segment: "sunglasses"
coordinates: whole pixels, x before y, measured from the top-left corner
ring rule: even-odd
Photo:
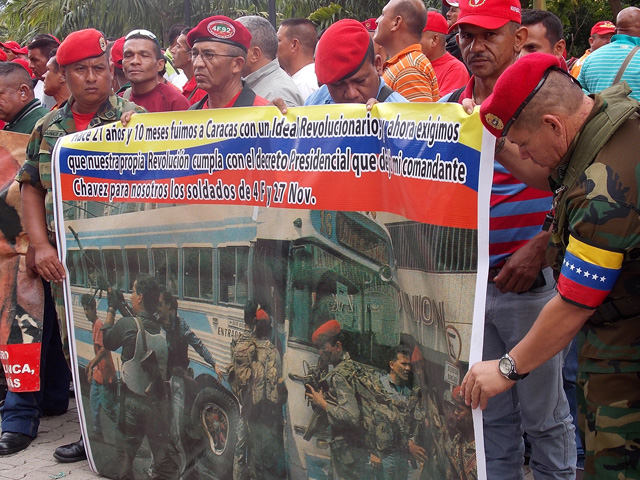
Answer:
[[[577,85],[581,87],[580,83],[566,71],[561,68],[556,66],[552,66],[546,70],[543,76],[537,85],[525,99],[515,112],[511,118],[506,124],[502,132],[501,138],[507,135],[508,131],[521,113],[528,104],[543,86],[547,79],[550,73],[556,71],[562,73],[566,75]]]
[[[150,39],[159,44],[159,42],[156,36],[156,35],[149,31],[144,29],[137,29],[130,32],[126,35],[125,40],[129,40],[131,37],[136,36],[141,36]]]

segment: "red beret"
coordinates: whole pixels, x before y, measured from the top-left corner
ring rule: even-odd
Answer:
[[[187,35],[187,43],[191,49],[195,43],[201,41],[216,41],[240,47],[246,52],[250,46],[252,36],[248,29],[240,23],[225,16],[218,15],[206,18],[199,23],[197,27],[193,28]]]
[[[323,346],[327,342],[331,340],[341,332],[341,325],[337,320],[333,319],[328,321],[315,330],[312,336],[312,341],[314,345]]]
[[[0,61],[6,61],[8,58],[6,53],[2,50],[0,50]]]
[[[367,31],[371,32],[375,32],[377,28],[377,19],[375,18],[370,18],[360,23],[366,28]]]
[[[259,308],[256,313],[256,320],[269,320],[269,316],[264,309],[260,308]]]
[[[449,26],[444,16],[438,12],[434,11],[427,11],[427,21],[425,27],[423,31],[430,31],[447,35]]]
[[[468,24],[491,30],[500,28],[510,21],[521,23],[521,6],[519,0],[462,0],[459,6],[460,10],[457,22],[448,30],[451,31],[461,24]]]
[[[613,34],[616,30],[616,26],[610,21],[600,21],[595,24],[590,31],[590,35],[596,34],[600,35]]]
[[[60,45],[56,53],[56,60],[59,65],[64,66],[90,58],[97,57],[105,53],[107,47],[107,43],[103,34],[97,30],[93,29],[85,29],[71,32]]]
[[[32,70],[29,65],[28,61],[22,58],[16,58],[12,60],[13,63],[17,63],[23,66],[27,71],[31,77],[31,78],[35,78],[34,77]]]
[[[315,65],[317,79],[322,84],[331,84],[355,74],[363,65],[367,57],[367,53],[371,39],[365,27],[358,21],[351,19],[343,19],[331,25],[321,37],[317,44]]]
[[[117,39],[113,44],[111,50],[111,60],[116,68],[123,69],[123,51],[125,40],[124,36]]]
[[[496,137],[506,136],[509,126],[542,85],[542,81],[546,76],[548,70],[555,67],[563,72],[560,60],[554,55],[543,53],[532,53],[522,57],[504,71],[497,80],[492,94],[480,106],[480,118],[487,129]]]

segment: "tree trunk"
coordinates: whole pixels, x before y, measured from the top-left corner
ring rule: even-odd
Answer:
[[[534,0],[533,3],[533,8],[537,10],[546,10],[546,0]]]
[[[609,3],[611,7],[611,9],[613,13],[613,17],[616,18],[618,14],[621,10],[622,9],[621,0],[609,0]]]

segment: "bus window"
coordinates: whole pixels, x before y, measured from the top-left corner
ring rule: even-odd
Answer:
[[[226,247],[218,249],[219,261],[219,302],[228,303],[239,305],[244,305],[248,298],[248,263],[249,247]]]
[[[69,271],[70,281],[71,285],[78,286],[84,286],[86,281],[85,276],[84,269],[82,263],[82,253],[78,250],[69,250],[67,256],[67,267]]]
[[[96,285],[98,275],[103,274],[104,270],[102,264],[101,256],[99,250],[85,249],[84,252],[84,259],[86,268],[88,285]]]
[[[127,263],[128,279],[127,291],[132,293],[133,284],[135,280],[140,273],[149,274],[149,263],[147,249],[126,249],[125,254]]]
[[[160,286],[165,286],[173,295],[178,295],[178,253],[177,248],[158,248],[152,250],[154,273],[156,279]]]
[[[314,330],[330,319],[337,319],[351,340],[351,352],[356,359],[375,365],[385,347],[398,345],[400,330],[398,317],[397,292],[393,286],[383,281],[377,272],[356,261],[346,259],[315,245],[295,246],[292,255],[292,281],[290,338],[307,343],[311,343],[311,336]]]
[[[184,263],[183,284],[185,297],[209,301],[213,301],[213,277],[212,262],[213,248],[183,248]]]
[[[105,266],[105,272],[110,285],[119,289],[125,289],[124,278],[124,267],[121,250],[103,250]]]

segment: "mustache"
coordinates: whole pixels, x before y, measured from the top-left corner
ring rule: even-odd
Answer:
[[[471,63],[472,62],[477,59],[490,60],[490,57],[482,53],[478,53],[474,54],[472,53],[468,55],[467,62]]]

